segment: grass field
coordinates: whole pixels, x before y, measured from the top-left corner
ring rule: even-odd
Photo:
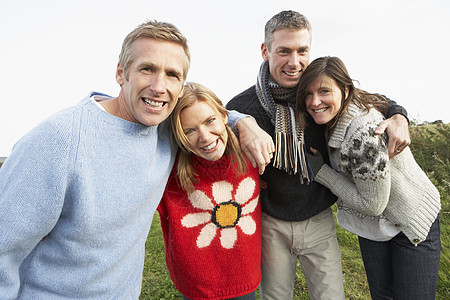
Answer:
[[[442,245],[440,269],[439,273],[437,295],[436,299],[442,300],[449,299],[450,291],[450,221],[449,178],[450,171],[449,156],[450,124],[432,124],[425,126],[418,126],[411,128],[412,143],[411,148],[417,161],[425,171],[429,177],[438,188],[441,194],[442,209],[441,214],[441,239]],[[160,228],[158,213],[154,218],[152,227],[147,241],[143,285],[141,299],[181,299],[181,295],[175,289],[166,270],[164,259],[164,245]],[[337,233],[341,251],[346,295],[346,299],[370,299],[369,290],[356,236],[337,226]],[[306,284],[300,268],[298,267],[295,286],[294,299],[309,299]]]

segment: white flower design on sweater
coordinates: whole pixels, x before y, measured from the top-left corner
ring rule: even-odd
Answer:
[[[206,212],[191,213],[184,216],[181,221],[182,225],[187,228],[193,228],[205,224],[201,230],[196,242],[198,247],[201,248],[209,246],[218,232],[220,232],[220,242],[223,248],[232,249],[237,239],[237,231],[236,226],[240,228],[244,234],[251,235],[255,233],[256,229],[256,224],[251,215],[257,206],[259,199],[259,195],[251,200],[251,198],[254,193],[256,185],[255,181],[250,178],[246,178],[241,181],[236,190],[235,199],[232,198],[233,185],[226,181],[220,181],[213,183],[212,188],[213,199],[211,199],[202,191],[196,190],[189,195],[189,200],[194,207]]]

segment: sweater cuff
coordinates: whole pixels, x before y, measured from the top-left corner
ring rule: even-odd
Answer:
[[[317,173],[314,180],[323,185],[331,190],[331,188],[335,183],[337,179],[336,172],[336,171],[326,164],[325,163]]]
[[[253,118],[252,116],[240,113],[240,112],[233,110],[228,110],[228,120],[227,124],[232,130],[236,135],[238,135],[237,124],[240,120],[244,118],[249,117]]]

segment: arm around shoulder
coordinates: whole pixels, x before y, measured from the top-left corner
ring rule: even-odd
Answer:
[[[406,109],[399,105],[395,101],[385,98],[388,103],[388,110],[386,114],[387,119],[380,123],[380,124],[376,130],[376,134],[382,134],[386,132],[389,138],[388,149],[389,157],[391,158],[400,153],[411,143],[410,135],[409,130],[409,122],[407,113]]]
[[[266,166],[270,161],[275,148],[273,141],[270,135],[261,128],[253,117],[234,111],[229,111],[228,126],[236,124],[237,132],[242,151],[252,164],[253,167],[258,167],[261,175],[264,171]]]

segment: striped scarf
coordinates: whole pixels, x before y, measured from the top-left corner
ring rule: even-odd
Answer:
[[[299,173],[300,177],[301,183],[308,183],[313,179],[313,175],[310,169],[305,155],[304,132],[300,127],[294,113],[296,88],[285,88],[277,84],[270,80],[268,62],[264,62],[261,66],[257,79],[256,90],[258,98],[260,102],[270,118],[272,123],[275,127],[276,148],[273,162],[273,166],[290,174],[295,174]],[[276,99],[277,103],[273,100]]]

